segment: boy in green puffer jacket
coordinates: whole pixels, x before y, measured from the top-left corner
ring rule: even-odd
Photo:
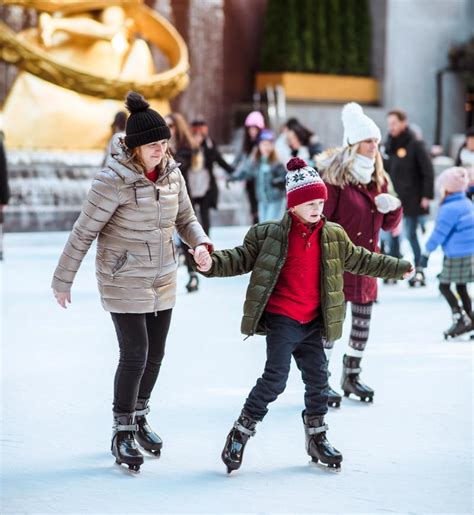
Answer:
[[[314,462],[320,461],[332,468],[339,469],[342,461],[342,454],[330,444],[326,437],[327,426],[323,421],[328,409],[328,371],[322,338],[337,340],[341,336],[345,310],[343,288],[343,271],[382,278],[405,279],[415,272],[410,262],[371,252],[362,247],[355,247],[340,225],[327,221],[322,215],[327,190],[317,171],[298,158],[292,158],[287,165],[286,185],[288,212],[282,220],[257,224],[249,230],[242,245],[232,249],[196,255],[197,270],[209,277],[227,277],[252,272],[245,302],[241,330],[246,335],[263,334],[267,337],[267,358],[263,374],[249,394],[242,411],[227,438],[222,457],[229,473],[240,467],[245,446],[249,438],[254,435],[257,422],[262,421],[268,410],[267,406],[284,391],[290,368],[291,356],[295,358],[305,384],[305,409],[302,414],[306,437],[306,451]]]

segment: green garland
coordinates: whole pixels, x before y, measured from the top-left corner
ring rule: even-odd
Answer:
[[[265,18],[263,44],[261,56],[261,70],[266,71],[297,71],[319,73],[359,75],[366,76],[370,75],[371,33],[371,18],[368,0],[268,0]]]

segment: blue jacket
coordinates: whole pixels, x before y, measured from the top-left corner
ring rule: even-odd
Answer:
[[[262,158],[258,163],[251,154],[244,162],[231,176],[230,181],[255,179],[255,189],[257,200],[262,203],[272,202],[281,200],[286,196],[285,183],[286,169],[280,162],[270,163]]]
[[[445,256],[451,258],[466,257],[474,254],[474,204],[467,198],[465,193],[459,192],[447,196],[441,204],[436,221],[435,227],[426,245],[426,250],[431,253],[441,244]]]

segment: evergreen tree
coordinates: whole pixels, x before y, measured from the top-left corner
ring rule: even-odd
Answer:
[[[357,0],[358,18],[358,22],[356,26],[357,30],[358,48],[358,65],[357,69],[359,75],[370,76],[371,72],[371,56],[372,22],[369,4],[369,0]]]
[[[261,69],[265,71],[313,71],[321,73],[360,75],[370,75],[371,39],[371,22],[369,0],[268,0],[265,17],[263,43],[261,57]]]
[[[287,6],[286,16],[279,21],[285,30],[282,36],[285,46],[283,54],[284,54],[283,69],[284,71],[285,67],[286,62],[286,69],[290,71],[301,71],[303,68],[303,64],[301,44],[301,37],[300,32],[301,28],[299,22],[299,0],[283,0],[283,4]]]
[[[329,56],[328,47],[327,26],[326,22],[327,14],[327,0],[314,0],[315,6],[315,21],[314,50],[313,49],[314,54],[315,68],[318,73],[328,73],[329,67]]]
[[[299,21],[298,0],[269,0],[267,4],[265,18],[261,65],[262,70],[269,71],[294,71],[302,69],[302,64],[300,44],[300,32]]]
[[[316,2],[313,0],[304,0],[301,12],[301,18],[300,25],[302,28],[302,40],[301,38],[302,46],[302,60],[303,70],[314,72],[315,70],[315,57],[314,53],[315,43],[315,36],[317,33],[315,29],[316,13]]]
[[[342,32],[342,28],[344,24],[343,10],[342,7],[341,0],[326,0],[327,4],[326,21],[328,44],[328,73],[335,74],[341,74],[343,71],[343,55]]]
[[[282,2],[279,0],[268,0],[265,13],[263,37],[263,43],[261,55],[261,69],[265,71],[274,71],[278,69],[279,61],[279,54],[281,42],[281,35],[278,30],[282,13]]]
[[[342,44],[344,49],[343,58],[343,70],[345,74],[352,75],[357,75],[361,74],[360,67],[360,43],[357,32],[357,24],[359,20],[358,12],[360,1],[358,0],[345,0],[344,5],[345,14],[344,15],[344,22],[342,26]]]

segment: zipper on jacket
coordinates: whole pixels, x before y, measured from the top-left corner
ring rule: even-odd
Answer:
[[[286,233],[286,239],[283,243],[284,251],[277,263],[276,268],[277,272],[274,279],[265,292],[264,298],[265,302],[259,312],[258,317],[255,318],[256,322],[251,331],[250,336],[254,335],[257,328],[259,322],[262,316],[271,294],[277,282],[278,278],[285,263],[287,258],[288,252],[288,248],[289,234],[291,227],[291,221],[290,219]]]
[[[321,263],[322,265],[320,271],[321,271],[320,286],[321,313],[323,321],[323,333],[327,340],[327,336],[329,325],[327,315],[327,311],[326,300],[327,292],[326,290],[327,286],[326,277],[327,277],[325,264],[326,260],[324,255],[324,244],[323,240],[324,228],[324,224],[321,230],[321,237],[320,241],[321,249]]]
[[[138,205],[137,190],[136,185],[137,184],[133,183],[133,187],[135,200],[137,207]]]
[[[148,241],[145,241],[145,245],[147,246],[148,253],[150,262],[152,262],[152,258],[150,248]]]
[[[171,236],[170,241],[170,243],[172,247],[173,257],[174,261],[176,262],[175,248],[174,246],[173,239]]]

